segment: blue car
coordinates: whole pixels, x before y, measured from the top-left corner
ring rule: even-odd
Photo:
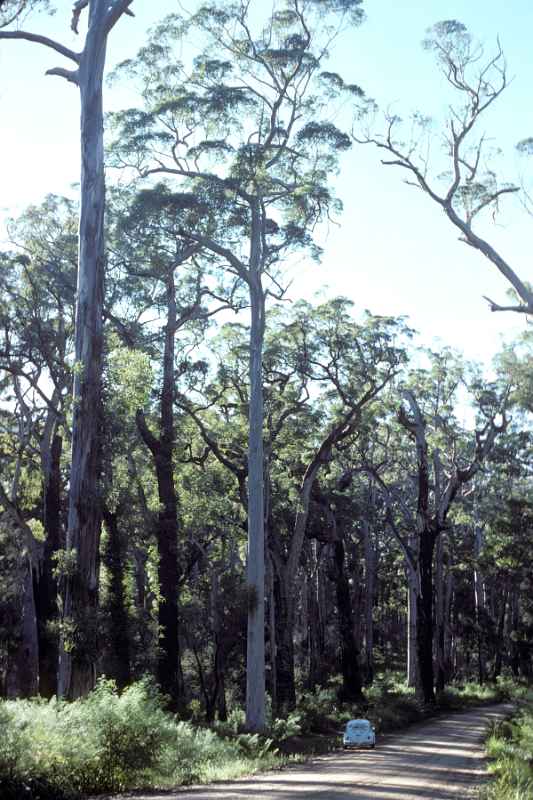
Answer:
[[[366,748],[373,749],[375,746],[375,730],[369,721],[365,719],[354,719],[347,722],[343,737],[343,749],[356,748]]]

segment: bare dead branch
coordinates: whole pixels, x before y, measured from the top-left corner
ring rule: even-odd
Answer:
[[[79,86],[79,70],[70,70],[63,68],[58,67],[47,70],[45,74],[51,76],[57,76],[65,78],[67,81]]]
[[[0,30],[0,39],[11,39],[24,40],[43,45],[57,52],[78,64],[80,63],[80,54],[71,50],[60,43],[45,36],[24,31],[8,31]]]
[[[132,4],[133,0],[116,0],[110,8],[104,23],[104,29],[108,34],[123,14],[133,17],[134,15],[129,6]]]
[[[78,34],[78,29],[80,16],[83,9],[89,5],[89,0],[78,0],[74,4],[72,12],[71,25],[71,29],[74,33]]]

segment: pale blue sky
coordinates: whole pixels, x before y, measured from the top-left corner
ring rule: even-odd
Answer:
[[[343,159],[337,190],[345,205],[339,228],[331,228],[325,244],[323,265],[302,263],[295,269],[292,295],[309,297],[327,283],[330,293],[344,293],[360,307],[378,314],[407,314],[425,343],[435,346],[434,337],[465,352],[467,357],[487,360],[500,346],[501,333],[509,337],[523,329],[525,320],[514,315],[491,314],[481,296],[486,294],[499,301],[505,300],[506,283],[484,259],[461,243],[440,210],[414,190],[402,184],[400,172],[380,166],[376,152],[368,148],[356,148]],[[499,34],[514,80],[487,121],[489,132],[506,153],[502,165],[509,180],[516,180],[520,164],[514,153],[515,142],[533,133],[533,59],[530,46],[533,38],[533,4],[528,0],[511,0],[506,4],[492,0],[412,0],[402,3],[391,0],[366,0],[367,21],[359,30],[351,33],[335,50],[332,66],[348,79],[359,84],[384,107],[391,106],[397,114],[417,108],[436,116],[445,108],[443,84],[430,56],[419,47],[426,28],[438,20],[458,18],[490,48]],[[38,203],[46,192],[69,193],[71,184],[79,179],[77,89],[58,78],[43,77],[46,69],[63,63],[53,52],[29,43],[1,42],[0,47],[0,215],[17,213],[30,203]],[[523,278],[531,280],[531,221],[512,198],[496,229],[488,225],[486,232]],[[122,18],[109,40],[109,66],[132,55],[143,42],[146,29],[168,12],[177,9],[177,0],[134,0],[135,19]],[[59,0],[54,18],[36,18],[28,29],[43,31],[76,48],[76,38],[69,30],[71,0]],[[108,89],[105,102],[108,109],[133,102],[131,93]],[[184,4],[193,9],[196,0]]]

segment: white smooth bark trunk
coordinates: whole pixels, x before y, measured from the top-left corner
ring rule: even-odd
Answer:
[[[102,28],[108,4],[102,0],[91,0],[89,11],[89,28],[79,68],[79,83],[81,103],[81,196],[79,238],[79,256],[75,334],[75,367],[73,399],[72,450],[67,540],[67,550],[76,551],[76,572],[66,578],[63,618],[64,627],[60,650],[58,692],[60,696],[72,699],[86,694],[94,685],[96,674],[96,611],[98,599],[98,555],[101,521],[100,497],[99,493],[103,297],[104,285],[104,216],[105,196],[102,87],[105,62],[107,36]]]
[[[248,594],[247,669],[246,704],[246,728],[252,732],[262,732],[265,727],[265,674],[264,609],[265,577],[264,554],[265,545],[264,530],[264,482],[262,362],[264,327],[264,297],[259,270],[250,274],[251,321],[249,374],[250,386],[249,411],[248,492],[248,549],[247,572]]]

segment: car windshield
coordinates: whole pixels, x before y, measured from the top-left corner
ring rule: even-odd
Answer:
[[[349,723],[348,726],[349,730],[358,732],[359,731],[365,731],[369,728],[369,723],[365,722],[360,722],[356,723]]]

